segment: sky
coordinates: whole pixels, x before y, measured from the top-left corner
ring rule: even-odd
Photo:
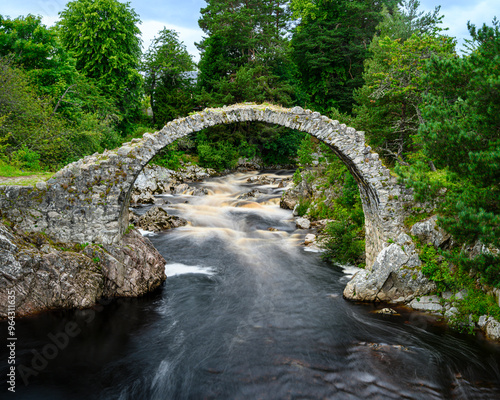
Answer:
[[[164,27],[178,31],[180,40],[184,42],[189,53],[194,56],[195,61],[199,61],[199,53],[194,43],[202,40],[203,34],[197,23],[200,16],[200,9],[206,6],[206,0],[131,0],[130,5],[140,17],[142,23],[139,27],[142,33],[143,47],[147,48],[157,33]],[[441,5],[441,12],[444,16],[443,27],[449,28],[447,35],[457,38],[459,47],[463,44],[463,40],[469,37],[467,26],[467,20],[479,27],[484,23],[490,25],[494,16],[500,17],[500,0],[420,0],[421,11],[432,11],[436,6]],[[44,24],[51,27],[58,19],[58,13],[64,9],[67,2],[66,0],[1,0],[0,11],[1,15],[13,18],[28,14],[40,15]]]

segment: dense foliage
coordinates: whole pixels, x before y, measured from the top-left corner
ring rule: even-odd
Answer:
[[[184,44],[179,41],[177,32],[164,28],[153,41],[143,58],[142,68],[145,78],[145,91],[149,98],[152,111],[152,124],[159,129],[169,121],[188,114],[193,108],[192,92],[194,85],[189,75],[189,71],[194,71],[195,65]]]
[[[357,128],[366,131],[371,144],[391,165],[396,161],[405,165],[407,153],[416,150],[411,138],[417,131],[422,120],[420,110],[421,98],[429,89],[423,80],[427,62],[431,57],[450,58],[455,56],[453,39],[439,34],[440,30],[438,26],[441,19],[438,8],[432,13],[417,13],[418,1],[410,0],[397,9],[391,11],[383,9],[383,19],[377,27],[377,31],[369,48],[373,55],[365,61],[364,86],[356,91],[354,97],[357,103],[354,108]]]
[[[414,139],[421,150],[414,154],[411,166],[399,170],[407,184],[414,187],[419,198],[436,203],[440,224],[461,243],[472,245],[478,242],[498,249],[500,245],[500,105],[499,100],[500,78],[499,64],[500,58],[500,38],[499,23],[495,20],[492,27],[484,26],[479,29],[469,25],[474,47],[468,56],[447,59],[434,58],[428,63],[425,84],[432,88],[424,98],[421,108],[423,121]],[[483,272],[483,278],[491,284],[500,285],[500,258],[493,253],[477,255],[476,267]],[[462,252],[461,263],[465,269],[471,267],[466,255]]]
[[[121,3],[117,0],[77,0],[68,3],[65,9],[59,14],[61,18],[57,25],[60,40],[64,48],[69,51],[76,61],[76,67],[84,76],[94,79],[101,90],[107,95],[113,98],[122,116],[122,127],[127,130],[130,124],[138,117],[140,108],[142,89],[142,79],[138,71],[141,57],[141,48],[140,31],[137,26],[140,22],[139,16],[127,4]]]
[[[368,46],[375,32],[375,28],[380,21],[382,5],[394,3],[390,0],[367,0],[345,1],[319,0],[315,1],[296,1],[294,5],[296,12],[302,19],[293,36],[292,43],[292,56],[300,75],[300,85],[303,89],[308,106],[324,113],[330,112],[334,108],[342,112],[350,112],[352,108],[354,90],[362,86],[363,82],[363,63],[369,55]]]

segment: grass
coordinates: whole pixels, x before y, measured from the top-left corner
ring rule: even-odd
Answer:
[[[500,320],[500,308],[492,295],[484,292],[478,285],[477,279],[481,277],[476,272],[472,272],[457,255],[452,253],[460,250],[456,249],[454,251],[446,250],[437,250],[433,246],[420,243],[417,238],[413,238],[417,246],[422,264],[421,270],[429,279],[435,282],[437,289],[437,293],[442,293],[448,291],[455,293],[465,288],[468,295],[462,300],[451,299],[450,301],[457,307],[459,313],[450,320],[451,324],[456,326],[462,330],[467,329],[472,330],[469,324],[469,316],[472,316],[473,321],[477,322],[480,316],[485,315],[493,316],[496,320]]]
[[[24,169],[21,169],[15,166],[10,165],[0,160],[0,185],[14,185],[31,186],[35,184],[40,181],[44,181],[49,179],[55,172],[39,171],[32,171]]]

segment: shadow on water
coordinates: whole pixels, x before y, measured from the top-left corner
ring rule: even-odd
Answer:
[[[306,231],[296,231],[290,212],[280,209],[274,200],[282,194],[276,182],[270,185],[248,184],[247,177],[256,175],[236,174],[202,183],[211,194],[203,197],[184,196],[170,197],[166,209],[191,221],[190,225],[148,237],[166,259],[167,281],[159,290],[139,299],[116,299],[89,310],[52,312],[17,321],[17,368],[23,365],[35,372],[28,377],[29,385],[25,386],[21,377],[17,377],[16,395],[23,399],[371,399],[500,399],[500,347],[480,339],[454,333],[427,316],[398,309],[399,315],[373,314],[375,306],[350,303],[341,298],[346,279],[343,269],[323,263],[317,253],[305,252],[301,245]],[[41,365],[37,354],[48,354],[69,326],[77,331],[52,358]],[[260,191],[257,198],[243,201],[237,197],[256,188]],[[279,179],[289,176],[268,171],[269,177]],[[8,355],[3,347],[1,356],[6,360]],[[6,323],[0,323],[0,328],[6,333]]]

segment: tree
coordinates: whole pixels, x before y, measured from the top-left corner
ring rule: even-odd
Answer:
[[[209,0],[206,8],[201,10],[202,16],[199,21],[200,26],[208,36],[197,45],[201,51],[201,59],[199,65],[200,73],[198,83],[199,90],[203,93],[202,100],[209,105],[216,105],[210,103],[210,97],[214,93],[216,103],[220,103],[220,99],[238,91],[234,83],[237,78],[237,74],[248,75],[248,71],[259,78],[269,77],[267,86],[278,89],[281,85],[286,93],[289,85],[282,76],[287,74],[288,70],[286,29],[290,20],[290,15],[286,1],[274,0],[259,1],[255,0],[240,1],[218,0]],[[246,101],[254,100],[243,95],[237,96]],[[239,72],[242,67],[245,71]]]
[[[195,70],[195,65],[184,44],[180,42],[176,32],[164,28],[153,41],[143,58],[142,69],[145,75],[145,93],[150,96],[153,113],[153,125],[162,126],[167,122],[179,116],[185,115],[192,110],[192,81],[187,72]]]
[[[417,11],[419,4],[417,0],[407,2],[401,2],[399,7],[391,11],[383,9],[383,19],[377,27],[378,32],[374,37],[370,45],[372,56],[366,60],[363,77],[365,81],[363,87],[355,91],[354,98],[358,104],[354,107],[357,127],[366,131],[370,143],[391,162],[397,161],[406,165],[406,155],[416,144],[410,139],[417,131],[421,121],[419,105],[428,88],[423,81],[427,61],[433,56],[448,58],[454,56],[454,42],[452,38],[439,35],[438,25],[441,20],[438,7],[433,13],[422,14]]]
[[[469,24],[469,30],[477,48],[470,54],[460,58],[444,59],[433,58],[426,79],[427,84],[432,88],[429,94],[425,96],[422,106],[422,116],[425,122],[421,126],[417,136],[423,147],[422,156],[424,160],[430,159],[438,170],[441,179],[436,180],[426,163],[415,163],[412,168],[407,170],[406,178],[417,190],[417,194],[422,195],[430,186],[434,186],[433,193],[442,193],[439,189],[446,188],[446,196],[439,206],[441,224],[460,241],[470,243],[480,240],[484,244],[500,247],[500,189],[498,177],[500,176],[500,71],[498,67],[500,59],[500,32],[498,20],[494,20],[492,28],[484,25],[480,30]]]
[[[89,78],[95,79],[103,93],[113,98],[124,119],[122,128],[126,130],[129,125],[139,114],[142,92],[142,79],[138,71],[141,54],[141,41],[139,37],[140,31],[137,25],[140,21],[138,16],[128,3],[123,4],[115,0],[76,0],[68,3],[65,8],[60,14],[61,19],[57,25],[61,42],[76,60],[76,68]]]
[[[290,20],[288,1],[276,0],[209,0],[206,7],[201,10],[200,26],[208,36],[198,44],[201,54],[199,67],[197,104],[203,106],[221,106],[245,101],[262,102],[268,101],[291,107],[295,101],[294,69],[288,53],[288,44],[287,31]],[[256,123],[240,123],[228,126],[211,128],[203,143],[224,141],[244,152],[255,153],[269,163],[285,163],[295,156],[302,135],[285,128],[268,126]]]
[[[75,161],[85,155],[98,151],[102,151],[104,147],[112,148],[117,145],[116,135],[109,120],[99,118],[97,114],[86,112],[79,115],[78,125],[54,113],[51,103],[38,95],[36,88],[32,86],[26,72],[22,69],[15,67],[7,59],[0,59],[0,158],[6,159],[10,163],[18,163],[21,167],[40,168],[39,161],[46,168],[57,169],[69,162]]]
[[[9,57],[14,64],[25,69],[30,80],[37,85],[40,94],[56,99],[60,97],[74,81],[77,74],[74,61],[59,43],[56,30],[47,28],[41,21],[41,17],[29,15],[11,19],[0,15],[0,57]]]
[[[292,57],[298,68],[301,83],[303,90],[307,95],[310,106],[323,113],[327,113],[334,108],[342,112],[350,112],[352,107],[354,90],[362,86],[363,80],[362,76],[364,60],[369,56],[368,46],[375,32],[375,28],[380,21],[381,17],[380,13],[383,4],[389,4],[391,0],[380,1],[376,0],[335,1],[329,0],[303,0],[293,2],[294,10],[296,15],[301,17],[301,21],[293,35],[292,42]]]

